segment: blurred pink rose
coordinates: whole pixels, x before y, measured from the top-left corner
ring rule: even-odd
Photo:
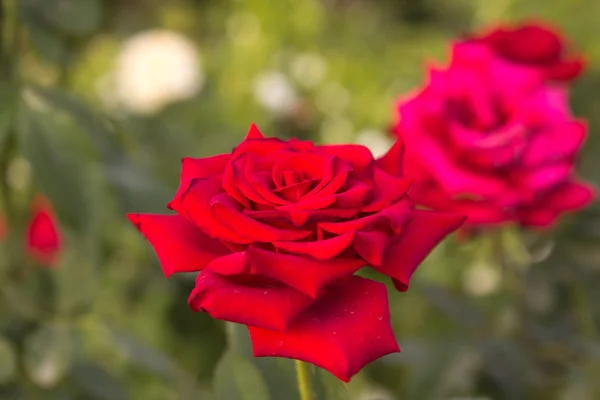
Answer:
[[[586,122],[573,119],[568,109],[566,88],[548,84],[541,70],[521,67],[497,57],[488,47],[472,43],[454,45],[450,66],[446,69],[431,69],[429,81],[423,90],[398,104],[399,121],[394,131],[404,139],[406,146],[405,171],[407,176],[416,180],[410,195],[416,202],[433,209],[453,211],[468,215],[468,225],[494,224],[513,221],[526,226],[550,226],[562,212],[581,208],[590,203],[594,196],[592,188],[574,178],[575,157],[586,136]]]
[[[525,66],[537,68],[543,71],[544,75],[547,79],[559,81],[569,81],[580,75],[585,66],[583,58],[579,55],[568,55],[565,39],[557,29],[538,22],[532,21],[519,26],[509,27],[498,27],[480,36],[476,36],[470,40],[487,46],[499,56],[508,61]]]

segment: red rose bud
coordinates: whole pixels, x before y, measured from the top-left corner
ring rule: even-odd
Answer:
[[[522,67],[499,58],[488,47],[475,43],[462,43],[454,47],[452,61],[447,69],[430,71],[430,81],[421,92],[398,103],[399,121],[395,130],[406,144],[405,175],[416,180],[410,195],[416,202],[432,209],[457,212],[467,215],[469,226],[515,222],[528,226],[551,226],[563,212],[579,209],[589,204],[595,195],[592,189],[574,176],[574,162],[586,136],[586,123],[573,119],[568,107],[566,90],[562,87],[550,85],[546,82],[543,71]]]
[[[32,205],[33,215],[26,229],[25,246],[27,255],[36,262],[44,266],[51,267],[55,266],[58,261],[60,253],[62,240],[54,213],[49,203],[41,198],[37,198]]]
[[[129,214],[129,219],[152,244],[167,277],[174,273],[200,271],[188,302],[193,310],[207,312],[214,318],[248,325],[255,356],[275,356],[304,360],[326,369],[343,381],[347,381],[368,363],[389,353],[399,351],[391,326],[385,284],[352,275],[366,265],[392,278],[398,289],[406,291],[411,276],[421,261],[444,237],[462,224],[464,217],[452,214],[415,210],[407,195],[411,183],[401,173],[402,144],[398,142],[382,159],[376,161],[366,147],[355,145],[318,146],[306,141],[265,138],[253,125],[246,138],[232,153],[197,159],[183,159],[180,187],[169,206],[177,215]]]
[[[569,81],[580,75],[584,68],[584,61],[581,56],[572,56],[568,54],[564,38],[556,29],[536,22],[532,22],[521,26],[511,27],[499,27],[489,32],[471,40],[487,46],[499,56],[508,61],[526,66],[540,69],[548,80]]]

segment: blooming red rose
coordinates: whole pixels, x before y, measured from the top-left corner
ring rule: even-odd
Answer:
[[[416,180],[410,195],[416,202],[434,209],[467,213],[469,224],[474,225],[515,221],[527,226],[549,226],[564,211],[579,209],[589,203],[593,197],[592,189],[574,178],[575,157],[585,138],[586,126],[584,122],[571,118],[564,88],[547,84],[540,70],[524,68],[505,62],[484,46],[476,44],[459,44],[454,47],[451,65],[445,70],[432,69],[427,86],[416,95],[398,103],[399,121],[395,131],[406,141],[406,175]]]
[[[547,79],[561,81],[568,81],[578,77],[584,68],[584,62],[581,56],[574,56],[567,53],[566,44],[560,33],[554,28],[536,22],[532,22],[514,27],[498,27],[489,32],[471,40],[481,43],[489,47],[499,56],[506,60],[526,66],[541,69]]]
[[[255,356],[278,356],[308,361],[328,370],[346,382],[366,364],[386,354],[399,350],[391,328],[385,284],[352,275],[366,264],[391,277],[400,290],[405,290],[416,267],[434,246],[463,222],[464,218],[451,214],[415,210],[407,197],[410,181],[403,177],[400,169],[402,146],[399,141],[384,158],[375,161],[367,148],[356,145],[317,146],[307,141],[264,138],[254,125],[246,138],[232,153],[200,159],[188,158],[183,159],[180,188],[168,207],[178,213],[173,215],[129,214],[129,218],[153,245],[166,276],[179,272],[201,271],[188,302],[194,311],[205,311],[215,318],[248,325]]]
[[[32,204],[32,216],[27,227],[25,237],[25,244],[26,254],[36,262],[44,266],[52,267],[57,264],[62,246],[62,240],[57,221],[51,206],[45,199],[37,198]]]

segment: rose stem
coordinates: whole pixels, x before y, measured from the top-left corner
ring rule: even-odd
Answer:
[[[298,387],[300,395],[301,400],[314,400],[313,392],[311,386],[309,367],[307,364],[299,360],[295,361],[298,383]]]

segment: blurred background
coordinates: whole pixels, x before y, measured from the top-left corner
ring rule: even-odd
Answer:
[[[575,114],[589,120],[589,137],[580,165],[581,176],[600,184],[600,57],[600,2],[593,0],[294,0],[129,0],[4,0],[1,27],[5,53],[0,81],[0,136],[3,216],[0,258],[0,399],[97,399],[298,400],[293,373],[287,360],[255,360],[248,356],[248,343],[243,331],[189,310],[186,300],[195,280],[187,276],[165,279],[151,247],[125,218],[125,212],[163,212],[179,181],[180,159],[231,151],[254,121],[267,136],[304,138],[323,143],[357,142],[368,146],[377,157],[391,145],[387,130],[393,118],[393,100],[423,84],[426,64],[446,62],[452,39],[506,20],[546,19],[566,34],[574,49],[587,55],[590,67],[574,86],[570,99]],[[600,209],[595,205],[580,214],[566,218],[554,232],[502,231],[503,259],[519,272],[511,280],[503,275],[493,237],[450,238],[429,257],[416,275],[410,292],[400,294],[389,288],[392,322],[403,352],[374,362],[345,386],[320,371],[316,379],[320,398],[366,400],[509,399],[548,399],[583,400],[600,398]],[[55,211],[61,238],[58,260],[52,267],[27,259],[20,242],[30,216],[31,199],[42,194]],[[228,342],[238,355],[223,357]]]

